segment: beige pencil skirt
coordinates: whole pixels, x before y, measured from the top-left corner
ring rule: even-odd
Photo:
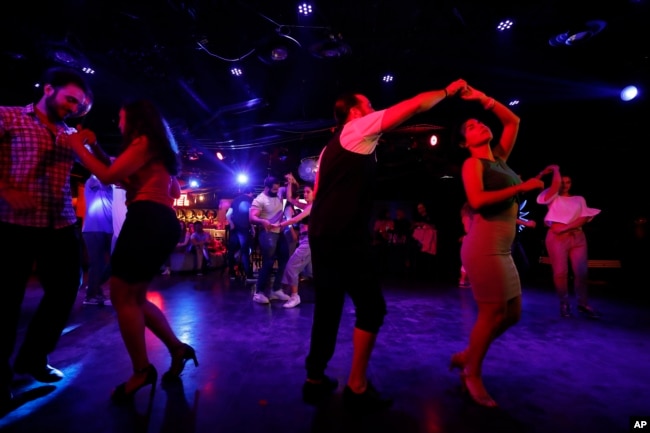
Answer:
[[[469,232],[464,238],[461,249],[461,260],[469,278],[475,300],[479,302],[504,302],[521,295],[521,287],[519,275],[511,255],[511,247],[514,240],[516,227],[516,216],[501,216],[486,218],[477,213],[472,216],[472,224]]]

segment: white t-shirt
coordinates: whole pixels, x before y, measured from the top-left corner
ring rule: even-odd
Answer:
[[[86,182],[84,186],[84,195],[86,206],[86,212],[83,221],[83,225],[82,232],[101,232],[111,234],[113,233],[113,222],[112,212],[113,192],[111,184],[102,184],[95,175],[91,175]]]
[[[256,197],[254,199],[251,205],[251,209],[257,209],[260,211],[258,217],[267,220],[272,224],[280,223],[282,221],[283,213],[283,200],[278,196],[274,197],[270,197],[263,192]],[[274,233],[280,233],[280,228],[275,229],[269,230]]]
[[[547,200],[543,200],[548,190],[547,188],[538,195],[537,200],[538,204],[548,205],[548,211],[544,219],[545,224],[549,226],[554,222],[568,224],[581,217],[587,217],[592,218],[600,213],[600,209],[591,208],[587,207],[585,199],[581,196],[562,196],[555,194]]]
[[[117,237],[118,236],[123,224],[126,217],[127,210],[126,203],[126,190],[117,186],[113,185],[112,215],[113,231],[114,236]]]
[[[367,155],[373,153],[381,136],[381,126],[384,114],[386,110],[379,110],[371,113],[367,115],[349,122],[343,126],[339,140],[343,148],[347,150],[355,153]],[[317,165],[320,166],[321,161],[325,148],[322,148]]]
[[[362,117],[349,122],[343,127],[340,137],[340,142],[343,148],[352,152],[362,154],[370,154],[374,151],[380,137],[381,125],[385,110],[382,110],[373,112]]]

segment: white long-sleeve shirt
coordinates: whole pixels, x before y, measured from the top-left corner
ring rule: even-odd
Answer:
[[[548,205],[548,211],[544,219],[545,224],[549,226],[554,222],[568,224],[581,217],[587,217],[592,218],[602,212],[598,209],[588,207],[583,196],[563,196],[556,194],[544,201],[548,188],[539,194],[537,198],[537,204]]]

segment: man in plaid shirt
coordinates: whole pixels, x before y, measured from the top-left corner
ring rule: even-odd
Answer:
[[[10,408],[12,397],[10,386],[14,373],[28,374],[38,381],[49,383],[61,380],[64,373],[48,364],[48,354],[53,351],[66,324],[76,297],[81,278],[81,244],[71,192],[70,176],[75,160],[73,149],[61,143],[61,138],[73,131],[64,121],[67,117],[76,117],[87,110],[91,102],[91,92],[82,74],[66,68],[52,68],[46,72],[42,82],[43,94],[39,101],[23,107],[0,107],[0,236],[6,253],[0,263],[0,274],[2,278],[2,300],[0,304],[0,410]],[[33,270],[37,272],[44,294],[27,330],[24,341],[18,352],[12,371],[10,360],[16,341],[17,328],[26,287]]]

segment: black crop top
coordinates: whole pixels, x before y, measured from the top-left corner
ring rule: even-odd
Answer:
[[[486,159],[479,159],[483,166],[483,183],[485,191],[492,191],[499,190],[522,183],[520,177],[508,166],[504,160],[497,158],[494,162]],[[482,216],[491,216],[496,215],[510,208],[514,202],[519,203],[518,195],[511,198],[491,205],[485,206],[477,210]]]

